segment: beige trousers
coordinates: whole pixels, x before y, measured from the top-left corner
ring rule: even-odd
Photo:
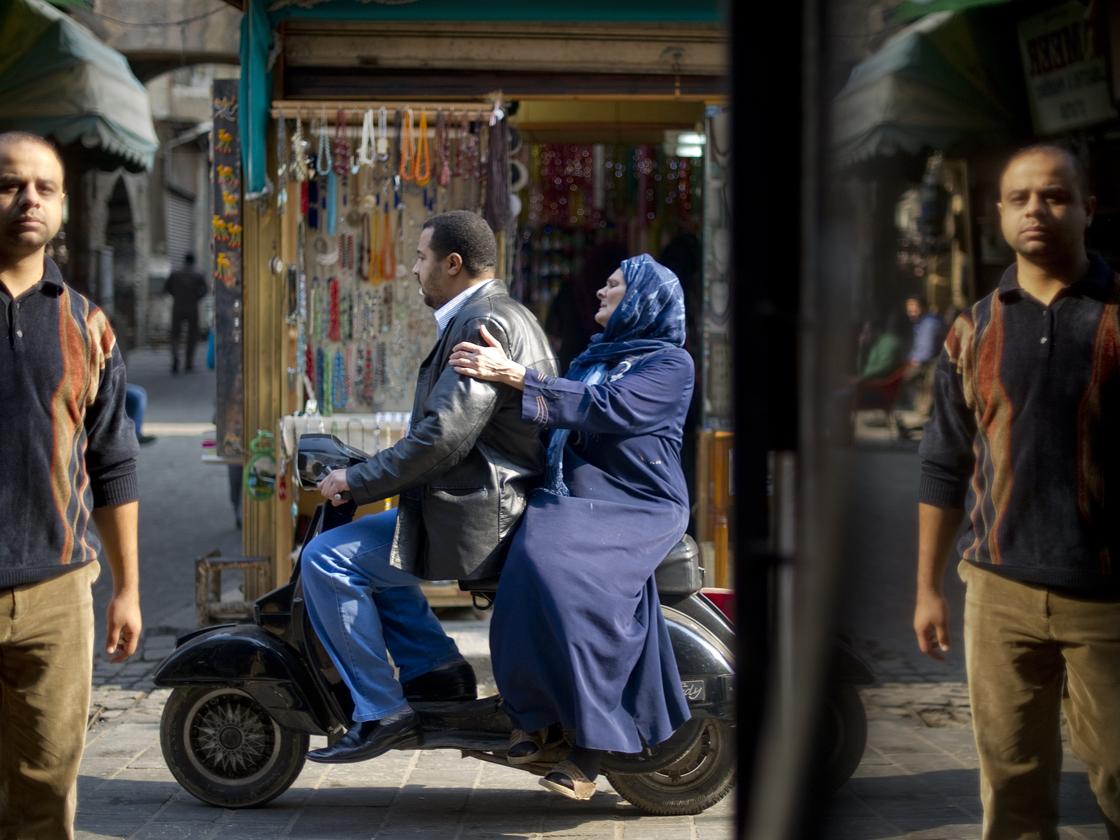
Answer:
[[[94,625],[91,586],[100,571],[97,562],[38,584],[0,590],[0,840],[51,840],[72,838],[76,801],[76,781],[84,744],[91,688]]]
[[[1014,581],[962,561],[958,571],[966,585],[965,624],[965,653],[975,739],[980,761],[984,840],[1058,839],[1058,793],[1062,756],[1060,721],[1063,675],[1070,691],[1066,712],[1072,750],[1087,766],[1091,785],[1104,816],[1110,839],[1120,836],[1120,602],[1075,598],[1041,587]]]

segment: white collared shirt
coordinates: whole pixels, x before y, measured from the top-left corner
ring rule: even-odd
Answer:
[[[437,341],[441,336],[447,326],[454,317],[469,300],[477,292],[491,280],[487,280],[476,284],[469,287],[450,300],[434,312],[437,328]]]

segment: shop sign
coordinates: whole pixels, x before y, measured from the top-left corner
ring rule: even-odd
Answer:
[[[1034,128],[1038,134],[1049,135],[1114,119],[1118,115],[1111,101],[1105,57],[1100,47],[1102,43],[1092,23],[1086,19],[1086,8],[1074,0],[1019,22],[1019,31],[1021,52]]]

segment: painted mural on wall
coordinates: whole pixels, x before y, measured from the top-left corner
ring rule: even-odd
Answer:
[[[212,173],[212,228],[216,389],[217,455],[227,458],[236,458],[242,455],[242,350],[241,343],[242,291],[242,236],[240,151],[237,126],[238,80],[216,80],[213,84]]]

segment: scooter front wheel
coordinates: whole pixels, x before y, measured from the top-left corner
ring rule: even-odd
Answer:
[[[652,772],[626,773],[613,770],[607,771],[607,778],[620,796],[650,815],[673,816],[698,814],[722,800],[734,786],[736,775],[734,732],[729,723],[716,719],[705,719],[692,741],[673,762]]]
[[[244,808],[262,805],[287,790],[298,776],[304,764],[310,736],[281,728],[260,704],[245,692],[229,687],[193,686],[174,689],[164,708],[161,720],[161,747],[167,766],[184,789],[203,802],[225,808]]]

